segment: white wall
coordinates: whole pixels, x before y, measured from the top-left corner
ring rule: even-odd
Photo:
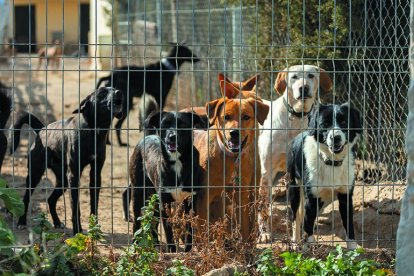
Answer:
[[[110,8],[110,4],[106,1],[98,0],[90,0],[90,23],[89,44],[90,42],[89,51],[89,55],[91,59],[91,69],[101,70],[102,69],[108,69],[108,63],[110,63],[110,59],[101,59],[102,54],[106,55],[105,52],[105,46],[99,46],[100,42],[108,43],[112,43],[112,31],[110,27],[108,27],[106,23],[108,19],[104,13],[104,7]]]

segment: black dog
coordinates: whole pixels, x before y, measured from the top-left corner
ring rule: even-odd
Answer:
[[[155,193],[158,193],[160,197],[161,215],[168,245],[168,250],[174,251],[177,249],[173,243],[173,234],[171,226],[167,221],[166,205],[169,205],[174,202],[182,203],[186,214],[190,213],[191,207],[191,202],[195,201],[197,189],[193,187],[192,183],[198,185],[200,177],[199,156],[197,149],[193,146],[192,135],[192,128],[195,124],[200,123],[200,119],[195,113],[171,112],[157,112],[150,115],[145,122],[146,127],[154,127],[159,131],[159,135],[149,135],[144,137],[135,148],[130,160],[130,174],[131,184],[129,188],[124,191],[123,196],[124,216],[128,219],[130,194],[132,194],[134,220],[133,229],[135,233],[140,227],[140,221],[136,219],[140,216],[141,210],[146,200]],[[186,238],[186,251],[190,250],[192,245],[192,238],[190,225],[187,225],[188,234]]]
[[[5,127],[6,127],[7,120],[9,119],[11,112],[11,107],[12,103],[11,98],[9,94],[9,88],[0,82],[0,173],[1,175],[3,161],[4,161],[5,154],[7,150],[7,140],[6,135],[4,132],[6,131]]]
[[[97,214],[101,181],[101,172],[106,156],[106,143],[108,131],[114,116],[118,118],[122,117],[123,94],[118,90],[104,87],[97,90],[89,95],[80,103],[80,107],[73,112],[75,115],[63,120],[52,123],[45,128],[41,121],[33,115],[25,112],[20,115],[14,125],[14,147],[12,153],[17,149],[20,139],[21,126],[28,124],[38,134],[30,152],[28,167],[29,171],[26,181],[27,190],[24,196],[25,214],[18,219],[18,226],[23,227],[26,223],[27,211],[30,197],[47,167],[53,171],[57,179],[56,187],[48,199],[48,204],[55,228],[64,226],[56,213],[56,205],[57,201],[68,187],[70,188],[72,213],[73,235],[82,231],[80,220],[79,193],[79,183],[82,172],[86,165],[91,165],[90,176],[90,194],[91,214]]]
[[[362,126],[359,111],[347,105],[320,105],[319,108],[314,108],[309,118],[309,131],[299,134],[293,141],[287,159],[287,173],[288,193],[294,221],[293,232],[293,241],[301,241],[301,228],[303,220],[308,242],[313,242],[314,224],[318,212],[326,205],[335,200],[334,195],[338,199],[340,213],[347,237],[347,245],[349,249],[356,248],[353,220],[353,203],[352,199],[355,175],[354,171],[355,145],[362,132]]]
[[[106,86],[111,86],[121,90],[126,100],[124,104],[124,116],[116,124],[116,133],[119,145],[126,146],[121,140],[120,131],[122,124],[133,105],[133,97],[141,97],[144,92],[155,98],[156,102],[161,111],[165,104],[167,96],[170,90],[175,76],[178,72],[181,65],[185,62],[198,62],[199,60],[188,47],[178,44],[172,49],[167,57],[156,63],[147,65],[143,67],[137,66],[125,66],[117,68],[108,76],[100,78],[96,88],[98,88],[104,81]]]

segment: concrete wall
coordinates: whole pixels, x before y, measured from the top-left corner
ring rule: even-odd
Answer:
[[[90,2],[90,0],[64,0],[66,1],[58,0],[30,0],[32,1],[24,0],[14,0],[14,6],[31,5],[35,6],[36,32],[36,40],[38,44],[50,43],[54,42],[52,36],[53,32],[63,32],[64,36],[64,43],[79,43],[79,23],[80,9],[79,4],[86,4]],[[14,24],[13,17],[10,17],[11,22],[10,27]],[[13,8],[12,4],[10,14],[13,14]]]
[[[400,221],[397,233],[397,254],[396,258],[397,262],[397,275],[413,275],[414,267],[413,255],[414,249],[414,179],[414,0],[411,0],[410,15],[410,45],[409,52],[410,74],[410,85],[408,93],[408,99],[409,113],[407,121],[406,144],[406,150],[408,162],[407,171],[407,188],[402,203]]]

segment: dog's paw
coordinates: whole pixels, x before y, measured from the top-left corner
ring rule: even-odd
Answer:
[[[18,230],[23,230],[27,228],[27,225],[23,224],[18,224],[17,227]]]
[[[54,228],[59,229],[64,229],[65,228],[65,224],[63,223],[57,223],[59,224],[55,224],[54,227]]]
[[[357,248],[358,248],[358,243],[357,245],[356,241],[352,240],[348,240],[347,243],[347,249],[349,250],[353,250]]]
[[[123,216],[123,220],[126,222],[133,222],[134,221],[132,217],[130,215],[129,217]]]
[[[258,243],[270,243],[272,240],[272,236],[270,232],[266,231],[262,231],[259,236],[258,239]]]

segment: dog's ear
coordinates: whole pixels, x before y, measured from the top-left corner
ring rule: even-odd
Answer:
[[[220,87],[223,97],[228,97],[226,98],[233,99],[237,97],[237,96],[240,92],[241,91],[230,82],[225,80],[224,81],[220,81]]]
[[[352,107],[347,103],[345,103],[341,105],[348,108],[348,109],[350,120],[349,126],[350,128],[355,130],[357,134],[362,134],[363,130],[362,119],[360,111],[356,108]]]
[[[92,102],[91,99],[93,95],[94,94],[90,94],[84,99],[80,102],[79,107],[80,108],[75,109],[72,113],[72,114],[83,113],[87,110],[92,106]]]
[[[240,90],[247,91],[255,91],[256,85],[257,83],[260,79],[260,75],[258,74],[250,78],[244,82],[242,82],[242,84],[240,88]]]
[[[206,104],[206,112],[209,119],[210,124],[213,124],[217,116],[220,109],[224,102],[224,99],[216,99]]]
[[[320,68],[320,75],[319,84],[321,88],[324,92],[329,92],[332,88],[333,83],[331,78],[327,72],[323,69]]]
[[[282,95],[286,89],[287,85],[286,77],[287,77],[288,72],[286,67],[285,69],[279,72],[276,79],[275,83],[274,88],[279,95]]]
[[[144,125],[145,128],[160,128],[160,119],[162,115],[162,112],[158,111],[152,111],[145,120]]]
[[[202,119],[199,115],[193,112],[184,112],[185,116],[187,116],[190,123],[191,121],[193,126],[193,127],[198,128],[207,128],[207,122]]]
[[[322,105],[318,105],[320,106],[315,106],[308,115],[308,133],[310,136],[314,136],[316,132],[318,127],[317,124],[317,118],[321,108],[323,108]]]
[[[270,108],[269,107],[269,106],[261,101],[257,101],[256,99],[252,98],[248,98],[247,100],[252,106],[255,111],[255,115],[259,124],[262,125],[266,119]]]

